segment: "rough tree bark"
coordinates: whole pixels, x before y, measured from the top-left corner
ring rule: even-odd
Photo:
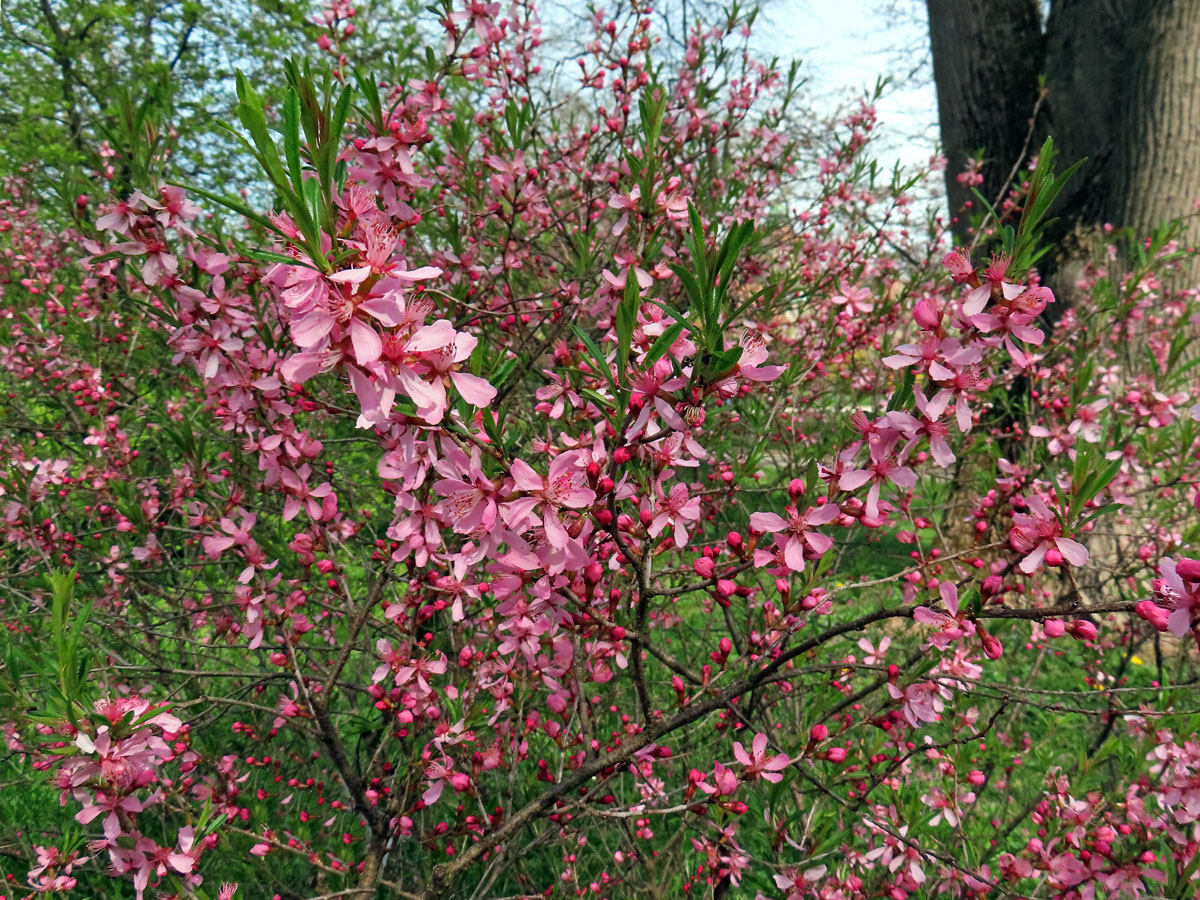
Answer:
[[[943,143],[949,162],[946,179],[952,213],[970,196],[954,179],[967,159],[982,147],[989,162],[981,190],[990,200],[1001,191],[1008,173],[1018,162],[1039,97],[1039,76],[1047,91],[1035,124],[1033,149],[1045,134],[1053,135],[1065,165],[1086,156],[1088,160],[1055,208],[1061,222],[1055,238],[1064,249],[1042,266],[1049,281],[1056,271],[1068,294],[1073,272],[1091,254],[1100,226],[1106,223],[1144,233],[1164,221],[1189,214],[1200,195],[1200,2],[1196,0],[1052,0],[1049,16],[1043,20],[1038,0],[926,0]],[[1197,219],[1189,219],[1182,238],[1191,246],[1200,236]],[[1200,280],[1200,267],[1193,263],[1186,277]],[[965,235],[965,220],[954,225],[960,239]]]
[[[954,177],[964,169],[967,161],[982,150],[989,163],[983,170],[984,183],[978,189],[991,200],[1004,186],[1013,161],[1020,157],[1038,95],[1044,43],[1036,0],[927,0],[931,45],[942,143],[947,159],[946,182],[950,212],[955,215],[973,195]],[[956,230],[960,238],[965,235],[965,222]]]

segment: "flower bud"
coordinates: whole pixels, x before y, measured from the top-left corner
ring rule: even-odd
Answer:
[[[703,578],[711,578],[714,572],[715,568],[714,564],[711,558],[702,556],[697,558],[693,564],[693,569],[696,574]]]
[[[1043,630],[1047,637],[1052,638],[1058,638],[1063,636],[1066,631],[1065,623],[1058,619],[1051,619],[1044,622]]]
[[[833,747],[825,753],[825,757],[828,761],[840,764],[845,761],[847,754],[845,747]]]
[[[1048,567],[1060,567],[1063,563],[1064,559],[1060,551],[1056,548],[1052,547],[1045,552],[1045,562]]]
[[[813,726],[810,732],[810,741],[814,743],[819,743],[825,741],[828,737],[828,729],[826,725],[822,724],[818,724]]]
[[[1003,654],[1003,646],[1001,641],[993,635],[984,633],[982,639],[983,649],[986,656],[990,659],[995,660],[1000,658]]]
[[[1149,623],[1160,632],[1168,630],[1169,612],[1150,600],[1142,600],[1136,604],[1135,609],[1136,614]]]
[[[1088,621],[1080,619],[1072,622],[1068,629],[1072,635],[1078,640],[1085,641],[1094,641],[1098,633],[1095,625]]]
[[[935,300],[931,298],[924,298],[915,305],[914,312],[914,319],[921,328],[932,330],[937,328],[940,323],[942,314]]]
[[[1188,581],[1200,581],[1200,560],[1186,558],[1182,558],[1176,562],[1175,566],[1177,575],[1182,579]]]

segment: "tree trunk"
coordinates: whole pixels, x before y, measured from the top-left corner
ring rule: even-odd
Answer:
[[[1190,214],[1200,194],[1200,3],[1195,0],[1053,0],[1043,33],[1036,0],[927,0],[943,144],[949,161],[946,177],[952,215],[969,195],[955,180],[966,159],[982,146],[989,163],[981,190],[990,200],[1002,189],[1010,170],[1018,163],[1037,99],[1039,73],[1043,76],[1047,94],[1030,152],[1035,151],[1043,134],[1053,135],[1065,165],[1087,156],[1087,161],[1055,206],[1060,225],[1048,238],[1063,245],[1042,265],[1044,277],[1069,297],[1075,274],[1099,244],[1105,223],[1143,235],[1165,221]],[[1190,219],[1181,237],[1186,245],[1194,245],[1200,235],[1197,219]],[[1184,277],[1200,279],[1200,267],[1193,262]],[[962,241],[966,222],[958,222],[954,231]]]
[[[1044,43],[1037,0],[927,0],[927,7],[943,150],[947,158],[946,183],[951,217],[958,216],[965,203],[973,202],[971,189],[956,181],[970,157],[986,159],[980,191],[991,203],[1005,186],[1011,169],[1019,160],[1037,102]],[[967,219],[954,220],[954,234],[965,243]]]

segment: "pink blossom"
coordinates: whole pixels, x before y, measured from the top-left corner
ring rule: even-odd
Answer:
[[[585,485],[582,472],[578,469],[579,451],[570,451],[555,458],[546,477],[541,476],[522,460],[515,460],[510,468],[515,486],[529,495],[505,505],[510,524],[515,525],[536,510],[541,513],[540,520],[545,529],[546,538],[553,547],[564,548],[569,539],[560,514],[565,509],[581,509],[595,502],[596,493]]]
[[[236,523],[230,518],[226,517],[221,518],[219,522],[220,528],[225,534],[205,537],[202,543],[207,554],[214,558],[218,557],[226,550],[236,546],[245,546],[253,542],[250,533],[256,521],[256,517],[254,513],[242,514],[240,522]]]
[[[1077,542],[1062,536],[1063,528],[1059,518],[1049,510],[1040,497],[1034,495],[1028,498],[1029,513],[1015,513],[1009,537],[1010,543],[1016,552],[1026,554],[1019,567],[1022,572],[1030,575],[1039,568],[1050,549],[1054,548],[1067,563],[1079,567],[1087,564],[1089,557],[1087,549]]]
[[[870,482],[865,508],[868,516],[875,519],[879,514],[879,502],[880,490],[884,482],[889,481],[903,490],[912,490],[916,484],[916,475],[912,470],[897,461],[895,452],[896,444],[900,436],[898,431],[869,443],[870,461],[866,468],[858,470],[848,470],[841,475],[837,485],[843,490],[853,491]]]
[[[787,520],[772,512],[757,512],[750,515],[749,523],[751,528],[762,533],[785,532],[778,540],[782,545],[783,558],[788,568],[796,572],[804,571],[806,558],[816,559],[825,554],[833,544],[832,539],[816,531],[817,527],[832,522],[842,514],[836,503],[828,503],[822,506],[809,508],[801,515],[795,507],[787,507]],[[755,566],[769,565],[774,559],[774,554],[764,550],[755,550]]]
[[[945,649],[951,643],[970,636],[975,632],[975,624],[966,619],[959,606],[957,585],[948,581],[941,581],[938,586],[945,612],[938,612],[924,606],[919,606],[913,610],[913,617],[915,621],[938,628],[930,638],[930,643],[940,649]]]
[[[769,740],[767,734],[757,733],[752,742],[751,750],[749,754],[740,742],[735,742],[733,746],[734,755],[738,762],[746,767],[743,776],[747,780],[756,780],[760,777],[767,781],[778,782],[783,778],[782,771],[790,765],[790,760],[787,754],[781,753],[770,756],[767,752]]]
[[[1173,609],[1167,620],[1168,629],[1178,637],[1185,637],[1192,628],[1192,620],[1196,610],[1200,608],[1200,562],[1192,559],[1182,558],[1178,562],[1167,556],[1160,564],[1159,569],[1165,582],[1163,594],[1168,603]]]
[[[673,526],[673,536],[676,546],[681,547],[686,545],[688,537],[686,528],[688,523],[700,520],[700,499],[696,497],[689,497],[687,487],[680,482],[673,486],[668,494],[659,498],[658,511],[648,528],[648,533],[654,538],[669,525]]]
[[[894,684],[888,683],[888,693],[894,700],[902,701],[905,718],[912,727],[917,728],[923,723],[932,723],[937,721],[945,707],[943,696],[944,689],[930,681],[912,684],[902,689]]]

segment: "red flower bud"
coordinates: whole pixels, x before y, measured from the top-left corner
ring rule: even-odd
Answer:
[[[942,318],[942,314],[935,300],[931,298],[925,298],[918,302],[914,310],[914,319],[921,328],[932,330],[937,328]]]
[[[1003,646],[1001,641],[991,634],[984,633],[982,637],[983,651],[988,658],[993,660],[998,659],[1003,655]]]
[[[1072,622],[1068,628],[1073,637],[1082,641],[1094,641],[1098,633],[1095,625],[1088,621],[1080,619]]]
[[[1142,600],[1136,604],[1135,609],[1136,614],[1149,623],[1160,632],[1168,630],[1169,612],[1150,600]]]
[[[1188,558],[1182,558],[1176,562],[1175,566],[1177,575],[1182,579],[1188,581],[1200,581],[1200,560]]]

